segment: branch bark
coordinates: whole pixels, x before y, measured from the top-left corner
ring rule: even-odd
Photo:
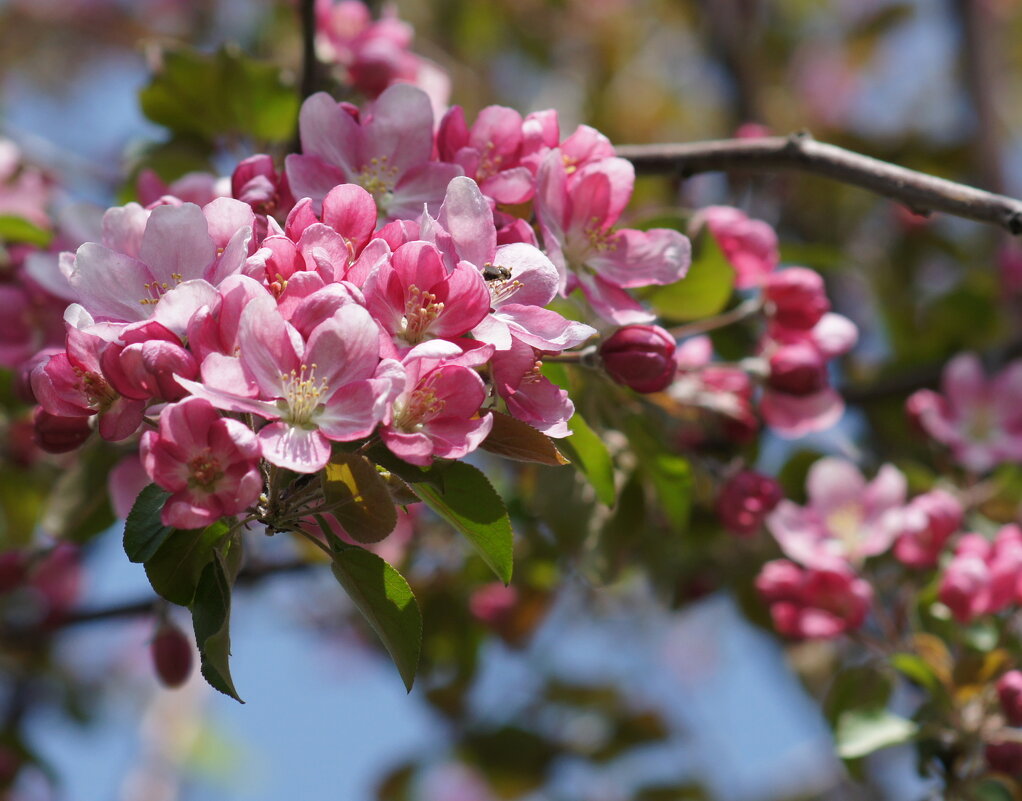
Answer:
[[[807,132],[789,136],[709,141],[675,144],[616,146],[617,155],[629,160],[640,174],[678,173],[684,177],[703,172],[739,170],[750,172],[805,171],[860,187],[904,204],[917,214],[941,212],[998,226],[1015,235],[1022,233],[1022,201],[898,166],[836,146],[815,141]]]

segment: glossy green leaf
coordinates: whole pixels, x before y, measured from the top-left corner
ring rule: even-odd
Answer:
[[[297,124],[298,99],[294,89],[286,84],[279,69],[272,64],[255,61],[230,48],[223,48],[211,55],[185,48],[164,51],[161,68],[140,94],[140,104],[147,117],[177,133],[209,140],[224,136],[240,136],[268,142],[287,140],[293,133]]]
[[[203,569],[196,586],[193,599],[190,605],[196,641],[200,655],[201,673],[212,687],[242,703],[233,683],[229,666],[230,646],[229,625],[231,602],[231,582],[224,556],[215,550],[211,559]]]
[[[670,285],[651,290],[646,298],[656,313],[665,320],[681,322],[700,319],[717,314],[723,310],[731,296],[734,287],[735,271],[725,258],[714,238],[705,234],[699,238],[698,248],[688,272],[682,280]]]
[[[330,512],[352,538],[359,542],[368,543],[378,542],[392,532],[397,522],[397,512],[386,482],[371,462],[363,456],[351,453],[337,452],[324,470],[322,484],[325,501],[331,508]]]
[[[442,469],[442,487],[421,483],[411,485],[412,491],[435,512],[466,536],[500,580],[507,584],[511,581],[513,558],[513,533],[504,503],[483,473],[465,462],[455,462]]]
[[[844,712],[839,716],[835,730],[835,738],[838,755],[844,759],[856,759],[885,748],[911,741],[918,731],[918,726],[912,721],[895,714],[882,707],[874,707],[865,709],[852,709]]]
[[[146,573],[155,591],[162,597],[183,607],[191,604],[203,572],[213,559],[216,548],[229,530],[228,524],[222,520],[203,529],[176,530],[171,533],[151,558],[144,563]]]
[[[580,414],[576,411],[569,423],[572,432],[570,436],[559,441],[559,447],[592,485],[600,502],[609,507],[613,506],[617,496],[614,479],[614,468],[610,454],[605,445]]]
[[[332,572],[377,634],[390,654],[408,690],[412,688],[420,653],[422,638],[422,620],[417,601],[408,583],[398,571],[375,554],[357,547],[349,546],[335,549]]]
[[[124,550],[131,562],[142,563],[153,557],[174,529],[162,524],[161,515],[164,505],[171,494],[154,484],[149,484],[139,494],[126,520],[124,532]]]

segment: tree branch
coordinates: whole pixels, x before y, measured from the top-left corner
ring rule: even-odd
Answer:
[[[904,204],[916,213],[925,214],[937,211],[998,226],[1016,235],[1022,233],[1022,201],[989,192],[898,166],[835,146],[815,141],[809,134],[802,133],[784,137],[773,137],[652,145],[628,145],[616,147],[617,154],[633,163],[639,173],[649,174],[680,173],[683,177],[703,172],[738,170],[767,172],[797,170],[814,173],[866,189]]]
[[[300,92],[303,100],[315,93],[319,87],[318,64],[315,47],[316,29],[315,0],[300,0],[300,10],[302,41],[302,70]]]

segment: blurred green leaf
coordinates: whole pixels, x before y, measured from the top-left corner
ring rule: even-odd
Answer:
[[[698,248],[688,272],[682,280],[670,285],[650,290],[645,297],[657,314],[665,320],[681,322],[695,320],[715,315],[722,311],[731,297],[734,285],[735,271],[726,259],[712,236],[704,234],[699,239]]]
[[[583,417],[577,411],[568,422],[572,432],[570,436],[559,441],[560,448],[577,468],[591,483],[600,502],[609,507],[613,506],[616,500],[613,463],[609,452],[600,438],[589,426]]]
[[[161,515],[164,505],[171,494],[155,484],[149,484],[139,494],[126,520],[123,543],[125,552],[132,563],[143,563],[153,557],[163,543],[172,532],[173,528],[162,524]]]
[[[890,659],[891,665],[905,676],[918,684],[932,694],[936,694],[942,690],[941,680],[930,666],[919,655],[908,653],[896,653]]]
[[[335,452],[322,477],[324,499],[332,508],[330,512],[353,539],[363,543],[379,542],[392,532],[397,522],[396,508],[386,483],[374,465],[363,456],[351,453]]]
[[[483,473],[465,462],[455,462],[444,467],[442,473],[443,488],[423,483],[411,484],[412,491],[435,512],[466,536],[500,580],[507,584],[511,581],[513,558],[513,533],[504,503]]]
[[[23,243],[33,245],[43,249],[48,246],[53,236],[52,232],[46,230],[21,217],[5,214],[0,214],[0,241],[11,243]]]
[[[224,136],[250,137],[263,142],[277,142],[287,140],[295,132],[299,102],[294,88],[286,84],[277,66],[252,60],[232,48],[223,47],[214,54],[206,54],[187,48],[168,50],[162,53],[162,64],[148,86],[140,91],[140,104],[147,118],[177,133],[211,140]]]
[[[334,549],[332,570],[338,581],[378,635],[390,654],[408,690],[412,689],[422,642],[422,621],[420,611],[414,595],[406,580],[397,570],[375,554],[354,546],[341,546]]]
[[[873,707],[862,709],[851,709],[842,713],[838,719],[835,729],[835,738],[838,755],[844,759],[854,759],[863,757],[878,750],[911,741],[918,732],[918,726],[912,721],[895,714],[882,707]]]
[[[196,641],[200,655],[202,675],[212,687],[242,703],[233,683],[229,666],[230,647],[229,626],[231,602],[231,583],[223,556],[218,552],[214,552],[211,559],[205,566],[195,588],[194,597],[190,605]]]
[[[168,536],[153,556],[144,563],[146,573],[155,591],[165,599],[182,606],[189,606],[194,598],[198,584],[207,566],[213,561],[217,546],[229,531],[228,523],[221,520],[203,529],[185,530],[175,530]]]
[[[115,521],[107,486],[108,478],[112,469],[123,455],[100,438],[94,438],[78,451],[78,458],[69,469],[62,473],[52,488],[41,523],[42,528],[55,537],[82,544],[109,528]]]

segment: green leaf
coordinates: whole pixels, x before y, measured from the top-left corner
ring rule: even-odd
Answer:
[[[453,462],[442,470],[443,487],[422,483],[411,485],[412,491],[435,512],[466,536],[500,580],[507,584],[511,581],[513,558],[513,533],[504,503],[483,473],[465,462]]]
[[[392,532],[397,522],[397,512],[386,482],[371,462],[363,456],[351,453],[337,452],[325,469],[322,480],[325,501],[333,507],[330,512],[352,538],[359,542],[368,543],[378,542]]]
[[[44,249],[48,246],[53,236],[52,232],[46,230],[19,216],[5,214],[0,216],[0,241],[11,243],[12,242],[31,244]]]
[[[170,494],[155,484],[149,484],[138,495],[126,520],[124,534],[124,549],[130,561],[134,563],[143,563],[152,558],[174,529],[161,523],[161,512]]]
[[[235,49],[223,48],[212,55],[185,48],[164,51],[161,67],[148,86],[140,92],[140,104],[147,117],[179,134],[194,136],[209,140],[224,136],[252,137],[265,142],[276,142],[288,139],[293,133],[297,124],[298,99],[294,89],[286,84],[277,66],[248,59]]]
[[[918,655],[909,653],[896,653],[890,657],[890,662],[893,667],[905,676],[926,689],[932,694],[936,694],[942,690],[941,680],[930,665]]]
[[[203,529],[176,530],[171,533],[151,558],[144,563],[146,573],[155,591],[162,597],[181,606],[190,606],[204,570],[213,561],[216,547],[229,531],[229,525],[224,521],[219,521]]]
[[[493,421],[493,427],[481,446],[485,450],[512,460],[556,466],[565,465],[569,463],[551,439],[533,427],[506,414],[491,410],[489,413]]]
[[[642,418],[632,417],[626,421],[626,430],[630,444],[639,461],[639,469],[653,485],[664,514],[674,530],[679,532],[687,530],[691,511],[691,498],[693,487],[691,466],[686,458],[666,450],[656,431],[650,429]]]
[[[839,716],[835,730],[835,738],[838,755],[844,759],[856,759],[885,748],[911,741],[919,731],[916,723],[893,713],[882,707],[874,707],[865,709],[852,709],[844,712]]]
[[[338,581],[378,635],[391,656],[408,690],[412,688],[420,653],[422,638],[422,621],[418,604],[408,583],[398,571],[375,554],[357,547],[347,546],[335,550],[332,570]]]
[[[614,505],[617,496],[614,479],[613,463],[609,452],[600,438],[589,426],[582,416],[576,411],[568,423],[573,435],[559,441],[560,447],[595,489],[598,500],[606,506],[610,507]]]
[[[203,569],[195,590],[194,597],[190,605],[196,641],[200,655],[201,674],[213,688],[243,703],[234,686],[229,667],[230,646],[229,627],[231,600],[231,583],[224,557],[217,550]]]
[[[41,527],[56,538],[82,543],[108,529],[115,521],[107,487],[107,480],[113,466],[122,458],[122,454],[102,440],[95,438],[82,447],[73,466],[61,474],[52,488],[41,522]]]
[[[681,322],[700,319],[717,314],[723,310],[731,296],[734,284],[735,271],[725,258],[714,238],[704,233],[699,239],[699,248],[685,277],[676,283],[649,291],[646,297],[656,313],[665,320]]]

